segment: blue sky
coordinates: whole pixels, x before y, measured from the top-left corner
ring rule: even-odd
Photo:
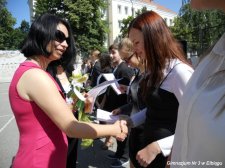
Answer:
[[[16,23],[15,27],[19,27],[22,20],[26,20],[26,21],[30,22],[29,13],[29,11],[28,0],[7,0],[7,6],[8,10],[12,13],[13,17],[17,19],[17,23]],[[173,11],[178,13],[182,3],[182,0],[154,0],[154,2],[166,7],[167,8],[173,10]]]
[[[182,0],[154,0],[154,2],[159,4],[169,9],[170,9],[175,12],[178,13],[180,8],[181,8],[182,2]]]
[[[25,21],[30,22],[28,0],[7,0],[7,8],[14,18],[16,18],[17,22],[15,26],[15,27],[19,27],[20,25],[22,20],[27,20]]]

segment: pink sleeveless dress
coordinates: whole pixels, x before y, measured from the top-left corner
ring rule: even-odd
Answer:
[[[19,142],[19,148],[17,153],[13,162],[13,168],[66,168],[67,146],[67,138],[66,136],[37,105],[37,104],[32,101],[27,101],[20,97],[18,93],[16,88],[18,81],[25,71],[34,68],[40,68],[35,64],[29,61],[24,61],[26,62],[21,63],[15,73],[10,85],[9,90],[9,98],[12,110],[15,116],[19,131],[20,135]],[[60,88],[55,81],[54,81],[57,86],[59,91],[61,92]],[[53,80],[53,78],[48,74]]]

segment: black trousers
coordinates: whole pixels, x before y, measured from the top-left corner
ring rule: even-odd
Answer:
[[[119,158],[122,158],[129,159],[129,148],[128,141],[128,137],[122,142],[123,141],[118,141],[117,139],[117,149],[115,155],[116,156]]]

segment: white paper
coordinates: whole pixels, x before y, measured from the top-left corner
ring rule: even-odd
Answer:
[[[113,123],[118,120],[119,120],[119,115],[112,115],[112,113],[104,110],[98,109],[97,110],[97,120],[102,121],[104,121],[108,123]],[[131,127],[136,127],[144,123],[146,118],[146,114],[147,108],[144,108],[144,109],[138,112],[131,116],[130,115],[131,122],[132,120],[133,126]]]
[[[136,113],[131,116],[130,117],[132,121],[133,125],[133,127],[136,127],[144,123],[146,118],[146,114],[147,108],[144,108],[144,109]]]
[[[112,115],[112,113],[110,112],[99,109],[97,109],[97,120],[102,121],[104,121],[108,123],[112,123],[116,122],[119,118],[119,115]]]
[[[91,108],[91,112],[93,112],[94,103],[98,95],[100,95],[104,89],[111,85],[112,84],[118,81],[120,79],[116,80],[106,81],[102,83],[91,89],[88,93],[89,96],[93,97],[93,103]]]
[[[102,75],[107,81],[111,81],[116,79],[113,73],[103,73]],[[112,82],[111,86],[117,94],[117,95],[122,94],[120,90],[118,89],[119,87],[119,85],[117,81],[113,83]]]

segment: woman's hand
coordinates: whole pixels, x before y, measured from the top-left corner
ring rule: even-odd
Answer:
[[[92,112],[92,108],[91,110],[92,107],[93,102],[94,103],[93,97],[90,97],[86,92],[84,95],[85,99],[86,97],[85,103],[84,112],[87,113],[91,113]]]
[[[126,93],[127,91],[128,86],[120,84],[118,89],[122,92],[120,93]]]
[[[112,111],[112,115],[117,115],[121,113],[121,109],[120,108],[116,108],[118,109],[115,109]]]
[[[130,116],[126,115],[119,115],[119,119],[121,120],[125,120],[127,123],[128,128],[132,128],[134,126],[133,121],[132,121]]]
[[[148,145],[137,153],[136,158],[140,165],[144,167],[147,167],[155,158],[160,152],[161,154],[161,150],[157,142],[154,142]]]
[[[126,121],[122,120],[117,120],[114,124],[116,128],[118,131],[118,132],[115,137],[117,140],[122,141],[127,137],[128,132],[128,128],[126,124],[127,124]]]

